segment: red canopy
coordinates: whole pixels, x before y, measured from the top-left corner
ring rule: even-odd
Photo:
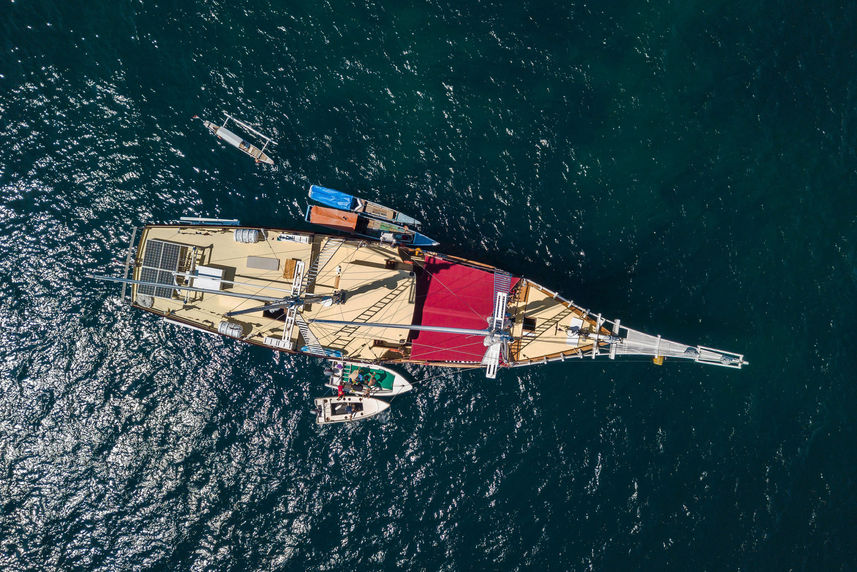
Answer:
[[[427,257],[422,274],[419,289],[424,296],[420,317],[418,308],[417,312],[418,324],[425,325],[477,329],[486,329],[493,310],[493,272],[478,269],[434,257]],[[486,349],[483,343],[483,336],[421,331],[413,333],[411,358],[438,361],[480,362]],[[512,278],[512,287],[518,279]]]

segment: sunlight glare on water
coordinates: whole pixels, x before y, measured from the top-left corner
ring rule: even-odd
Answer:
[[[854,41],[857,12],[850,4],[790,6],[651,3],[629,6],[528,2],[505,6],[430,1],[413,5],[293,3],[285,7],[261,3],[68,3],[7,1],[0,14],[0,345],[0,569],[533,569],[847,569],[857,567],[854,545],[854,332],[857,255]],[[323,395],[323,364],[172,326],[120,303],[119,286],[86,279],[87,273],[121,275],[132,228],[185,216],[237,217],[249,225],[302,228],[309,184],[330,186],[396,207],[421,220],[447,253],[490,263],[548,286],[593,311],[665,337],[744,352],[752,365],[741,372],[670,363],[586,361],[504,371],[493,381],[476,372],[404,367],[416,386],[379,418],[352,425],[316,427],[311,398]],[[232,112],[274,138],[274,167],[258,166],[211,136],[193,116],[218,119]]]

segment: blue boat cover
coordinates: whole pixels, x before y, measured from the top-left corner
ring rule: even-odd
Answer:
[[[438,242],[418,232],[414,232],[414,237],[411,246],[418,247],[431,247],[439,245]]]
[[[345,193],[316,185],[311,185],[309,193],[309,197],[318,202],[326,205],[332,207],[350,211],[356,205],[356,201],[354,197]]]
[[[337,350],[327,349],[329,348],[323,348],[327,356],[337,358],[342,358],[342,352]],[[312,348],[308,346],[303,346],[299,351],[306,353],[314,353]]]

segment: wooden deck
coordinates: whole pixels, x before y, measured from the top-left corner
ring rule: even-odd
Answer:
[[[408,330],[402,329],[312,323],[316,319],[410,325],[414,317],[416,281],[413,263],[414,253],[375,243],[293,231],[265,230],[263,240],[255,243],[236,242],[233,227],[152,226],[144,229],[138,252],[134,278],[140,280],[139,264],[144,258],[147,241],[158,240],[180,245],[184,254],[179,272],[193,271],[201,266],[221,274],[222,282],[213,287],[227,292],[281,299],[291,294],[298,267],[303,263],[305,277],[317,257],[323,262],[312,280],[305,280],[307,293],[330,294],[337,290],[347,291],[346,303],[326,306],[318,303],[304,305],[300,315],[321,347],[340,352],[345,358],[364,361],[409,361]],[[538,284],[523,280],[512,294],[508,308],[512,321],[511,357],[513,362],[536,362],[556,356],[574,357],[593,348],[593,340],[572,328],[595,332],[597,319]],[[266,301],[188,291],[178,286],[173,298],[142,298],[152,306],[142,305],[134,287],[135,304],[165,317],[213,332],[224,322],[236,324],[244,341],[279,349],[298,349],[308,344],[298,327],[287,328],[284,316],[257,311],[230,317],[226,313],[263,306]],[[194,285],[186,278],[179,278],[179,285]],[[478,364],[448,364],[458,367],[472,367]],[[279,240],[281,234],[292,239]],[[285,331],[291,334],[284,340]]]
[[[574,357],[592,349],[593,342],[590,338],[572,333],[571,328],[575,327],[595,333],[597,324],[595,317],[588,315],[581,309],[568,302],[557,298],[554,293],[532,282],[524,281],[519,287],[515,298],[510,302],[509,309],[513,322],[512,333],[513,341],[510,350],[512,360],[518,362],[533,362],[562,355]],[[600,330],[602,334],[610,334],[603,326]]]
[[[305,306],[302,315],[323,346],[339,350],[347,357],[363,360],[376,360],[391,352],[404,357],[406,350],[394,352],[407,330],[313,325],[311,319],[322,318],[363,321],[376,320],[397,324],[410,324],[413,317],[413,279],[409,265],[400,258],[396,249],[349,239],[342,244],[318,272],[309,289],[310,293],[325,294],[344,288],[349,293],[345,304],[326,307],[316,304]],[[309,269],[314,253],[321,252],[332,236],[302,233],[310,241],[306,243],[277,239],[282,232],[267,230],[265,240],[255,243],[239,243],[233,238],[234,228],[155,226],[144,229],[137,255],[137,267],[144,257],[147,241],[159,240],[181,245],[185,253],[180,272],[201,266],[222,270],[224,292],[281,298],[290,295],[295,265],[300,261]],[[143,309],[216,333],[220,322],[227,321],[240,325],[245,341],[265,345],[266,338],[283,338],[284,322],[260,311],[227,318],[225,313],[262,306],[264,301],[177,289],[177,295],[170,299],[154,297],[152,306]],[[293,328],[290,343],[298,350],[304,344],[298,328]],[[135,286],[133,293],[135,303],[140,304]],[[136,267],[134,277],[140,280],[140,269]],[[282,231],[295,236],[294,231]]]

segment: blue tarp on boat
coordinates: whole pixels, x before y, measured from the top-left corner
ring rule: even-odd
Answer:
[[[315,185],[311,185],[309,193],[309,197],[318,202],[328,206],[344,210],[351,210],[355,205],[356,200],[353,196],[339,191]]]
[[[411,243],[411,246],[418,247],[431,247],[439,245],[439,243],[428,237],[418,232],[414,232],[414,237]]]

